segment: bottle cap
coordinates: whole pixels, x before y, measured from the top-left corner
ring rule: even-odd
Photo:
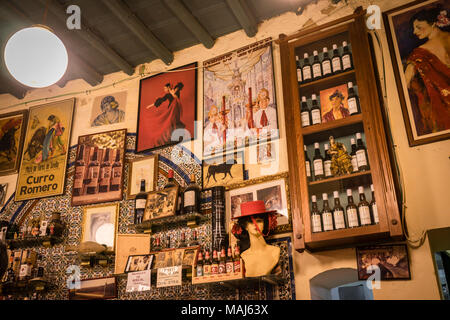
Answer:
[[[327,52],[327,50],[328,52],[327,47],[323,47],[323,52]]]
[[[329,149],[329,145],[328,144],[324,144],[324,149],[327,150]]]
[[[346,41],[342,41],[344,42],[342,43],[344,47],[347,46],[347,42]]]
[[[352,190],[351,189],[347,189],[346,193],[347,191],[347,196],[352,196]]]
[[[353,83],[352,82],[348,82],[348,88],[352,88],[353,87]]]
[[[306,102],[307,100],[305,96],[302,96],[302,102]]]
[[[333,44],[332,47],[333,49],[337,49],[337,45],[335,44]]]
[[[173,178],[174,176],[174,172],[171,168],[168,172],[168,178]]]
[[[373,190],[374,192],[374,187],[372,183],[370,186],[372,192]]]
[[[312,94],[311,98],[314,100],[316,100],[317,96],[316,98],[316,94]]]
[[[323,200],[328,200],[328,194],[327,193],[323,193],[322,196]]]
[[[355,139],[353,138],[351,138],[351,143],[352,145],[355,144]]]
[[[312,202],[316,202],[317,200],[316,195],[314,195],[310,198],[312,198]]]
[[[358,190],[360,194],[363,193],[364,193],[364,189],[363,186],[359,186],[358,189]]]
[[[361,133],[357,132],[359,133],[356,133],[356,137],[357,139],[361,139]]]
[[[314,142],[314,147],[317,149],[319,149],[319,144],[317,141],[315,144]]]
[[[308,53],[304,53],[304,58],[307,59],[308,57]]]
[[[318,53],[315,49],[313,52],[314,57],[315,56],[319,54]]]
[[[334,198],[339,198],[339,192],[338,191],[334,191],[333,194]]]

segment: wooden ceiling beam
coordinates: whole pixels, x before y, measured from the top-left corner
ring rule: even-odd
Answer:
[[[257,20],[253,13],[252,13],[245,0],[225,0],[236,18],[246,33],[248,37],[252,37],[256,35],[258,28]]]
[[[106,58],[127,74],[132,76],[135,68],[122,57],[112,48],[98,36],[93,31],[86,22],[82,20],[82,25],[81,30],[77,30],[72,32],[71,37],[79,37],[90,44],[93,47],[99,51]],[[44,7],[48,5],[48,10],[54,14],[62,24],[63,23],[65,27],[68,16],[64,7],[57,1],[38,0],[43,4]]]
[[[119,0],[101,0],[109,10],[131,30],[156,57],[161,59],[165,64],[170,65],[174,59],[174,55],[150,30],[131,10],[123,1]]]
[[[205,47],[209,49],[213,47],[214,43],[214,39],[208,32],[199,22],[180,0],[164,0],[164,2],[167,6],[172,12],[191,32]]]

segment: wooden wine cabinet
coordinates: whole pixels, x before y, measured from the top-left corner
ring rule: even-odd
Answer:
[[[306,249],[313,251],[344,247],[386,239],[397,240],[402,238],[402,227],[393,175],[379,97],[365,21],[365,10],[358,8],[354,14],[320,26],[306,29],[290,36],[281,35],[276,43],[280,45],[285,112],[286,134],[289,145],[288,154],[291,194],[290,198],[293,217],[293,241],[295,249],[299,251]],[[310,203],[311,195],[316,194],[319,199],[323,191],[329,194],[338,189],[341,195],[347,188],[357,189],[359,185],[370,186],[371,183],[374,187],[379,217],[379,224],[315,233],[311,232]],[[325,142],[330,135],[347,140],[357,132],[363,132],[370,166],[370,171],[358,172],[317,181],[308,182],[306,174],[304,150],[304,145],[308,146],[317,141]],[[317,96],[321,90],[344,84],[351,80],[357,87],[360,101],[361,113],[338,120],[305,127],[301,127],[300,108],[301,96],[310,96],[314,92]],[[304,52],[311,54],[314,50],[322,51],[322,47],[331,48],[332,43],[341,44],[343,40],[350,43],[354,69],[304,84],[297,81],[295,56],[303,57]],[[341,197],[341,204],[345,209],[346,201],[342,202],[345,197]],[[354,196],[356,205],[360,199]],[[330,197],[330,206],[333,207],[333,201]]]

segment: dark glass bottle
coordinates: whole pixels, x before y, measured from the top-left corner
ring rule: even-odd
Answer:
[[[307,153],[307,149],[305,144],[304,146],[305,164],[306,174],[308,182],[311,182],[312,180],[311,166],[311,162]]]
[[[356,151],[357,161],[359,171],[366,171],[370,169],[368,160],[366,147],[365,147],[363,142],[362,139],[361,133],[356,133],[357,143],[357,147]]]
[[[325,154],[324,161],[324,172],[325,178],[329,178],[334,176],[333,175],[331,169],[331,162],[332,164],[331,156],[329,152],[329,146],[330,145],[326,144],[324,146],[325,151],[324,154]]]
[[[347,189],[348,203],[346,209],[347,222],[348,228],[360,227],[358,212],[357,206],[354,203],[353,197],[351,189]]]
[[[172,188],[173,187],[178,186],[178,185],[174,178],[174,172],[171,168],[168,172],[168,180],[164,187],[164,189]],[[182,214],[182,207],[183,203],[182,196],[181,188],[178,193],[177,203],[176,207],[176,211],[175,214],[178,215]]]
[[[352,82],[348,82],[348,103],[350,115],[352,115],[357,114],[361,112],[359,98],[356,94],[353,87],[353,83]]]
[[[172,243],[171,239],[172,240],[170,235],[167,235],[166,238],[166,249],[168,249],[172,248],[172,244],[171,241]]]
[[[320,152],[320,148],[319,143],[316,142],[314,145],[315,149],[315,153],[313,159],[314,177],[316,181],[324,178],[324,168],[323,159]]]
[[[328,50],[325,46],[323,49],[322,70],[323,77],[325,77],[331,75],[332,75],[332,63],[330,57],[329,59]]]
[[[299,84],[303,82],[302,69],[300,65],[299,57],[297,55],[296,57],[296,68],[297,76],[297,80]]]
[[[99,148],[95,147],[94,152],[88,166],[89,176],[89,183],[87,186],[87,194],[96,194],[98,191],[98,182],[99,176],[100,164],[98,160],[98,149]]]
[[[136,195],[135,200],[135,212],[134,223],[137,224],[143,223],[142,222],[145,210],[147,198],[147,194],[145,190],[146,188],[146,183],[144,179],[141,179],[140,192]]]
[[[201,188],[196,184],[195,175],[191,173],[190,178],[190,183],[186,188],[184,192],[183,199],[184,202],[183,207],[183,214],[187,214],[200,213],[200,208]]]
[[[312,98],[311,117],[312,121],[312,125],[319,124],[321,123],[321,110],[317,100],[317,96],[314,94],[312,94],[311,98]]]
[[[161,241],[160,236],[156,236],[155,239],[155,244],[152,250],[153,251],[155,252],[160,251],[163,249],[161,243]]]
[[[338,191],[334,191],[333,193],[334,197],[333,220],[334,218],[334,229],[338,230],[341,229],[345,229],[346,227],[345,219],[344,210],[340,203],[339,193]]]
[[[192,230],[191,237],[191,238],[189,242],[189,246],[195,246],[199,244],[197,237],[197,232],[196,230]]]
[[[11,254],[9,264],[9,268],[7,269],[7,273],[6,282],[15,282],[16,280],[16,276],[13,268],[14,264],[14,255],[12,251]]]
[[[307,104],[307,100],[305,96],[302,96],[301,107],[301,121],[302,127],[306,127],[311,125],[311,118],[310,111]]]
[[[77,157],[75,165],[75,172],[74,181],[73,192],[73,196],[78,196],[82,195],[83,189],[84,180],[86,171],[86,165],[84,159],[85,144],[81,144],[79,147],[79,151]]]
[[[375,198],[374,188],[373,184],[370,185],[371,189],[372,197],[370,204],[371,213],[373,218],[373,224],[378,224],[379,222],[379,217],[377,209],[377,206]]]
[[[110,150],[108,147],[105,152],[105,155],[104,160],[101,164],[100,168],[99,187],[99,192],[108,192],[109,187],[111,178],[111,165],[112,165],[110,161]]]
[[[322,215],[323,227],[323,231],[332,231],[334,228],[334,222],[333,215],[332,211],[329,206],[328,197],[327,193],[323,193],[322,195],[323,203],[323,209],[321,215]]]
[[[370,210],[370,206],[365,197],[364,188],[360,185],[358,189],[359,193],[359,196],[360,200],[358,204],[358,209],[360,221],[361,226],[369,225],[372,224],[371,214]]]
[[[197,264],[197,268],[196,273],[197,277],[202,277],[203,275],[203,259],[201,250],[199,250],[198,253]]]
[[[116,150],[116,155],[115,160],[112,166],[112,171],[111,182],[110,191],[118,191],[120,188],[121,183],[122,171],[121,153],[119,149]]]
[[[183,248],[187,246],[186,243],[185,232],[181,232],[180,235],[180,241],[178,247],[179,248]]]
[[[317,200],[315,195],[313,195],[312,198],[311,217],[311,229],[313,233],[320,232],[324,231],[323,230],[322,227],[322,223],[321,214],[318,209]]]
[[[353,69],[353,62],[352,55],[350,51],[346,41],[343,41],[343,46],[342,63],[342,67],[343,71],[347,71]]]
[[[229,246],[228,249],[227,253],[226,266],[226,273],[233,273],[234,271],[234,262],[233,260],[231,246]]]
[[[333,51],[332,62],[333,74],[337,74],[342,72],[342,62],[341,58],[339,54],[338,48],[336,44],[333,44],[332,49],[333,47]]]
[[[313,79],[316,80],[322,78],[322,66],[319,60],[318,52],[316,50],[312,52],[314,56],[312,65]]]
[[[221,254],[220,252],[219,269],[219,274],[225,274],[226,272],[226,256],[225,247],[222,247]]]
[[[352,167],[353,171],[351,172],[355,173],[359,171],[358,166],[357,158],[356,153],[356,146],[355,139],[353,138],[351,138],[351,154],[350,152]]]
[[[304,53],[304,64],[302,68],[303,82],[304,83],[310,82],[312,79],[312,72],[311,65],[310,65],[308,53]]]

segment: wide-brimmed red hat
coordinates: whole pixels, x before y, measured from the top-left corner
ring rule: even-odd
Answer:
[[[257,229],[261,235],[266,236],[277,227],[277,216],[279,213],[275,210],[267,211],[263,200],[257,200],[255,201],[251,201],[240,204],[241,211],[241,215],[231,219],[239,219],[245,217],[251,217],[251,218]],[[255,220],[253,216],[259,215],[266,214],[269,216],[269,221],[268,230],[267,234],[263,234],[257,225]],[[233,225],[232,232],[233,234],[238,235],[242,233],[242,229],[237,222]]]

